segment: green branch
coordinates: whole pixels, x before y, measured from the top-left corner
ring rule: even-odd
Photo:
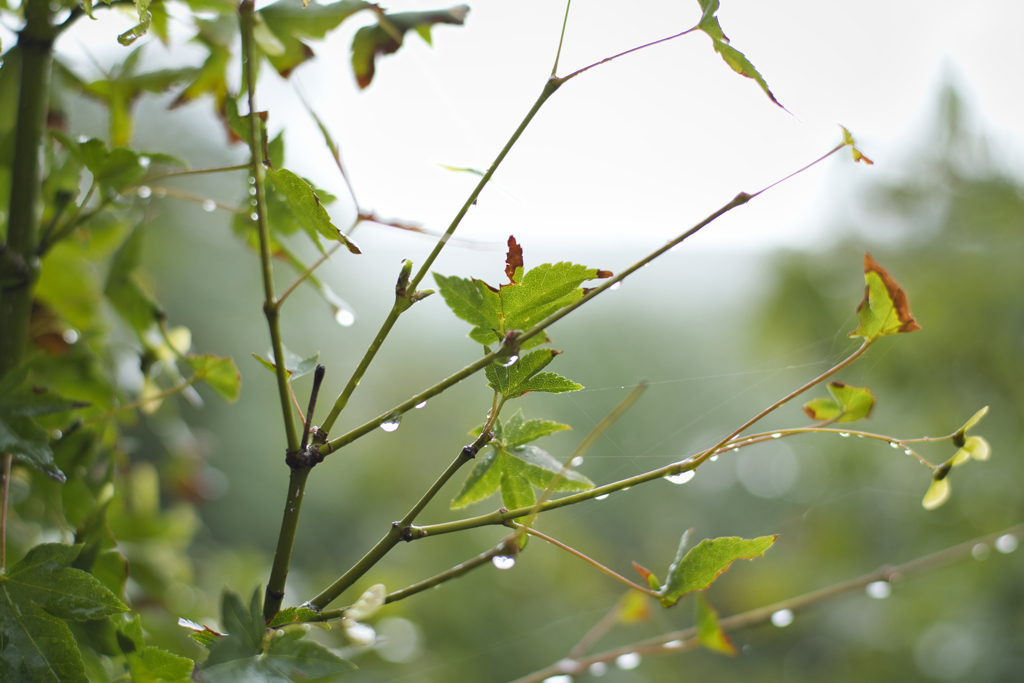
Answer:
[[[583,560],[608,576],[628,586],[632,589],[653,597],[659,597],[659,593],[647,587],[640,586],[586,555],[555,539],[527,526],[507,521],[506,525],[516,529],[522,533],[538,537],[559,548]]]
[[[261,263],[265,297],[264,306],[274,352],[279,397],[286,435],[288,453],[298,453],[299,439],[292,410],[279,318],[279,303],[275,300],[265,185],[266,172],[262,162],[261,128],[256,99],[257,68],[259,57],[254,38],[255,17],[254,0],[244,0],[239,7],[243,52],[244,80],[248,88],[250,169],[254,182],[259,234]],[[268,619],[279,610],[282,602],[309,468],[292,468],[282,522],[270,578],[267,584],[264,603],[264,614]]]
[[[933,570],[971,556],[973,548],[979,544],[991,544],[1001,536],[1008,534],[1019,536],[1024,534],[1024,523],[999,532],[980,537],[897,566],[884,566],[875,571],[857,578],[733,616],[719,619],[718,626],[725,633],[769,622],[773,614],[782,610],[799,611],[840,595],[861,589],[877,581],[891,581],[895,576],[905,577]],[[581,673],[594,663],[613,661],[622,655],[635,654],[645,657],[678,654],[701,646],[696,627],[690,627],[586,657],[562,660],[551,666],[517,679],[511,683],[538,683],[553,675]]]
[[[401,313],[408,309],[412,302],[407,297],[415,294],[416,289],[479,195],[493,174],[523,133],[536,114],[547,100],[563,82],[556,79],[548,79],[541,94],[528,113],[471,193],[414,277],[409,282],[406,288],[408,296],[396,296],[396,302],[335,404],[331,412],[322,425],[325,430],[329,431],[349,400]],[[331,448],[336,450],[341,445]]]
[[[673,240],[638,261],[614,277],[605,280],[603,284],[590,290],[574,303],[554,313],[519,335],[515,340],[517,345],[538,334],[573,311],[684,241],[715,220],[733,209],[746,203],[782,181],[778,181],[753,194],[740,193],[725,205]],[[502,347],[463,369],[370,421],[331,441],[321,448],[321,453],[328,454],[371,432],[396,413],[406,412],[422,401],[434,396],[485,367],[494,360],[508,353],[506,348]],[[841,149],[842,144],[782,180],[789,179],[819,163]],[[822,379],[820,378],[798,391],[805,390]],[[379,333],[377,338],[382,342],[384,337]],[[792,398],[787,396],[779,405]],[[397,319],[394,309],[391,314]],[[410,292],[414,286],[410,283]]]
[[[473,443],[463,448],[455,459],[407,514],[399,522],[394,522],[385,536],[356,565],[309,602],[315,609],[323,609],[360,578],[378,562],[401,540],[410,541],[409,531],[417,516],[461,467],[474,458],[477,453],[491,438],[490,429],[494,424],[505,401],[499,399],[499,393],[495,392],[491,408],[480,435]]]
[[[6,244],[0,245],[0,378],[21,362],[28,342],[33,292],[41,271],[41,263],[35,252],[39,238],[42,146],[46,122],[55,30],[51,24],[53,10],[49,0],[26,0],[24,4],[25,25],[18,34],[18,46],[21,54],[16,124],[13,139],[14,148],[11,169],[10,202]]]

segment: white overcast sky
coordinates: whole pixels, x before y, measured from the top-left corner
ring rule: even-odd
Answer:
[[[465,238],[493,241],[514,233],[520,238],[618,237],[654,242],[670,238],[741,191],[753,191],[799,167],[839,142],[839,122],[849,128],[877,166],[853,168],[847,156],[791,182],[724,219],[694,244],[713,249],[806,244],[820,235],[847,185],[858,175],[898,175],[907,152],[931,118],[939,85],[949,79],[961,88],[977,117],[997,138],[1006,164],[1020,168],[1024,150],[1024,93],[1017,71],[1024,55],[1024,3],[1019,0],[862,0],[858,2],[723,0],[718,18],[734,46],[748,56],[792,115],[774,106],[753,82],[732,73],[700,32],[631,55],[572,80],[550,99],[494,178],[498,186],[489,188],[458,231]],[[551,0],[473,3],[465,27],[437,26],[432,50],[410,32],[400,53],[379,59],[376,79],[366,91],[358,92],[347,61],[352,32],[371,18],[358,14],[323,43],[312,44],[319,57],[292,74],[337,137],[363,207],[443,230],[476,181],[473,177],[444,170],[437,164],[486,168],[537,97],[553,63],[565,5]],[[701,14],[697,0],[577,0],[572,4],[559,71],[561,75],[616,53],[693,26]],[[313,126],[280,77],[265,69],[259,105],[269,110],[274,131],[287,123],[288,166],[343,197],[343,186]],[[87,71],[86,50],[106,65],[124,56],[114,37],[130,25],[130,17],[103,11],[101,21],[86,21],[58,45],[61,53]],[[152,40],[147,63],[156,67],[179,59]],[[385,3],[391,11],[448,6],[416,0]],[[189,35],[178,29],[178,48],[195,64],[202,54],[183,42]]]

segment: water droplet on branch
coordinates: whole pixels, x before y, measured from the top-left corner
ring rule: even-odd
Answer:
[[[870,583],[865,587],[865,591],[868,596],[875,599],[883,599],[888,598],[891,594],[891,586],[888,581],[881,580]]]
[[[569,463],[571,467],[580,467],[584,462],[583,456],[576,456],[571,459],[570,463]]]
[[[608,498],[610,494],[606,493],[595,497],[595,500],[604,500]]]
[[[666,475],[664,478],[668,481],[674,484],[683,484],[691,480],[695,476],[695,472],[691,470],[672,475]]]
[[[631,670],[637,668],[641,662],[641,656],[637,653],[634,652],[621,655],[615,660],[616,667],[622,670]]]
[[[217,207],[216,203],[212,199],[208,199],[202,202],[202,206],[203,210],[207,212],[213,212]]]
[[[380,428],[384,431],[389,433],[394,432],[399,428],[401,420],[401,413],[395,412],[388,415],[381,424]]]
[[[787,609],[783,609],[772,614],[771,619],[772,624],[781,628],[788,626],[793,623],[794,617],[792,610]]]
[[[424,400],[414,406],[415,409],[421,409],[425,407],[427,403],[428,402]]]
[[[515,564],[516,560],[512,557],[498,555],[492,558],[492,563],[497,569],[504,570],[511,569]]]
[[[518,355],[512,355],[507,359],[498,363],[503,367],[510,367],[518,361],[519,357]]]

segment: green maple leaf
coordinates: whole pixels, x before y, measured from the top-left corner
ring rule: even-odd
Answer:
[[[528,329],[557,311],[579,300],[584,294],[581,284],[588,280],[611,277],[612,273],[566,262],[544,264],[524,272],[521,246],[510,236],[505,272],[510,282],[495,288],[480,280],[444,276],[434,272],[434,278],[446,303],[458,317],[474,326],[469,335],[473,340],[485,345],[503,342],[508,331]],[[547,342],[546,334],[541,332],[525,342],[521,348],[525,350]]]
[[[743,76],[754,80],[775,105],[782,107],[768,86],[765,80],[750,61],[742,53],[731,46],[729,39],[724,33],[715,14],[720,6],[719,0],[698,0],[702,10],[702,16],[697,28],[705,33],[712,39],[714,49],[733,70]]]
[[[854,387],[838,381],[833,381],[826,386],[833,398],[817,398],[806,403],[803,408],[805,413],[813,420],[835,420],[839,422],[852,422],[869,416],[874,405],[875,398],[867,388]]]
[[[140,618],[136,617],[119,625],[116,637],[118,644],[125,656],[132,681],[140,683],[190,683],[194,664],[192,660],[171,653],[156,647],[145,645]]]
[[[32,418],[38,415],[61,412],[87,406],[89,404],[68,400],[45,388],[30,386],[27,382],[28,369],[23,367],[10,372],[0,380],[0,452],[10,453],[21,463],[34,468],[63,483],[66,478],[55,463],[47,431]]]
[[[493,363],[485,368],[485,375],[488,381],[488,386],[501,394],[505,400],[517,398],[531,391],[554,393],[561,393],[581,390],[583,386],[555,373],[540,371],[562,352],[548,349],[540,349],[521,356],[515,363],[508,367]]]
[[[857,329],[850,333],[849,337],[862,337],[870,341],[888,335],[911,332],[921,329],[911,314],[906,294],[884,268],[877,264],[869,254],[865,253],[864,258],[865,296],[857,310],[860,324]]]
[[[0,575],[0,632],[4,646],[0,654],[0,680],[7,681],[59,682],[88,683],[83,661],[72,633],[65,621],[82,621],[102,619],[129,609],[94,577],[83,571],[70,567],[83,547],[52,543],[37,545],[18,563]]]
[[[544,420],[525,420],[518,410],[504,425],[499,418],[495,426],[495,438],[488,453],[481,458],[465,481],[462,489],[452,503],[452,508],[457,509],[489,497],[500,490],[504,507],[514,509],[531,506],[537,502],[533,488],[545,490],[562,469],[562,464],[542,449],[526,444],[542,437],[571,428],[566,425]],[[593,488],[593,484],[587,477],[568,469],[554,491],[581,491]]]
[[[777,540],[777,535],[748,539],[737,537],[726,537],[714,539],[706,539],[687,551],[688,531],[683,536],[675,558],[668,571],[668,578],[662,590],[661,601],[666,608],[674,605],[684,595],[690,592],[707,588],[737,559],[753,559],[762,555]]]
[[[198,680],[213,683],[260,681],[264,683],[289,683],[296,681],[322,679],[355,670],[356,666],[315,642],[303,640],[306,631],[295,629],[285,631],[282,637],[268,631],[262,616],[261,589],[257,587],[247,608],[236,593],[225,591],[222,601],[222,624],[228,633],[215,640],[210,648],[210,655],[198,673]]]

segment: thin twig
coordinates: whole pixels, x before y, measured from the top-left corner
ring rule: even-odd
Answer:
[[[131,187],[131,189],[139,187],[160,179],[196,175],[246,170],[250,169],[250,165],[247,161],[246,163],[230,166],[180,170],[163,172],[147,176]]]
[[[569,13],[571,5],[571,0],[567,0],[565,13],[555,60],[551,73],[551,77],[556,77],[559,62],[565,35]]]
[[[151,403],[161,400],[184,390],[194,384],[197,379],[193,377],[180,384],[155,394],[118,407],[100,415],[94,416],[84,420],[83,425],[90,425],[98,423],[125,412],[136,409]]]
[[[861,577],[736,615],[720,619],[717,624],[724,633],[768,622],[775,613],[781,610],[798,611],[843,594],[860,589],[877,581],[890,581],[935,569],[970,556],[974,547],[979,544],[990,544],[1000,537],[1009,534],[1019,536],[1024,535],[1024,523],[1005,530],[977,538],[897,566],[886,566]],[[582,673],[593,663],[613,661],[623,655],[633,654],[651,656],[676,654],[699,647],[700,643],[695,627],[672,632],[589,656],[564,660],[546,668],[517,679],[512,683],[538,683],[553,675]]]
[[[329,249],[315,262],[303,271],[300,275],[282,294],[276,301],[279,308],[292,292],[305,280],[321,265],[342,246],[342,242],[337,242]]]
[[[318,364],[315,369],[308,408],[304,417],[304,426],[303,433],[300,444],[300,451],[305,451],[307,446],[313,418],[316,402],[325,373],[325,367]]]
[[[635,47],[598,61],[571,73],[560,79],[565,82],[589,70],[643,49],[676,39],[698,30],[699,27],[696,26],[684,31]]]
[[[322,609],[339,596],[374,566],[401,540],[410,541],[409,531],[418,515],[462,466],[474,458],[479,450],[490,438],[490,431],[505,401],[499,400],[500,393],[495,391],[490,412],[479,437],[469,446],[464,447],[448,467],[401,520],[393,523],[383,538],[347,572],[309,602],[318,609]]]
[[[561,542],[534,529],[521,524],[517,524],[513,522],[506,522],[506,525],[516,529],[523,533],[541,538],[549,543],[570,553],[590,564],[606,575],[628,586],[633,589],[653,597],[658,597],[659,593],[646,587],[640,586],[586,555]]]

